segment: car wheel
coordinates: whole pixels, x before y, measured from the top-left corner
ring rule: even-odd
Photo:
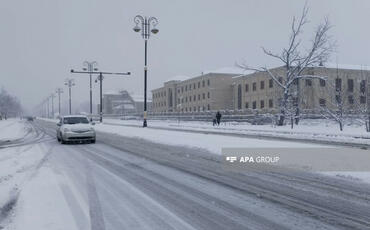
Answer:
[[[68,142],[64,141],[63,137],[62,136],[61,139],[61,144],[66,144]]]
[[[91,143],[94,144],[96,143],[96,140],[92,140]]]

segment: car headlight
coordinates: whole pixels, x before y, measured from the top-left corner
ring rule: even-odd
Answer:
[[[93,127],[90,127],[90,131],[95,131]]]
[[[64,127],[64,132],[69,132],[70,130],[71,129],[65,128]]]

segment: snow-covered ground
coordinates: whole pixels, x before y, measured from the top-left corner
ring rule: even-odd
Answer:
[[[250,123],[230,122],[224,122],[219,126],[212,126],[212,122],[182,121],[180,122],[172,120],[161,121],[155,120],[149,120],[148,122],[150,127],[155,127],[173,129],[194,130],[214,132],[220,133],[218,132],[233,134],[241,134],[256,135],[270,137],[279,137],[306,140],[321,140],[335,142],[340,142],[362,144],[370,144],[370,133],[366,132],[364,125],[360,125],[357,123],[351,123],[347,122],[342,132],[338,129],[338,124],[333,121],[321,119],[316,119],[314,120],[309,119],[305,120],[302,120],[298,126],[294,126],[292,130],[289,125],[279,127],[271,125],[251,125]],[[104,124],[114,124],[133,125],[142,126],[142,120],[129,120],[105,119]]]
[[[29,129],[25,126],[23,122],[20,122],[20,120],[14,119],[9,119],[7,120],[0,120],[0,144],[9,141],[11,141],[22,138],[28,134]]]
[[[370,134],[366,133],[363,127],[355,125],[346,126],[343,134],[338,130],[336,124],[330,121],[324,120],[305,120],[293,130],[286,126],[280,127],[273,127],[269,125],[258,126],[249,124],[231,123],[223,124],[218,127],[213,127],[211,123],[199,122],[152,121],[148,122],[150,127],[168,128],[168,130],[158,129],[142,129],[142,121],[132,120],[105,119],[103,124],[96,123],[95,130],[103,132],[112,133],[127,137],[133,137],[147,140],[158,143],[176,146],[180,146],[205,149],[211,153],[221,155],[222,153],[222,148],[323,148],[328,146],[311,143],[299,142],[293,142],[284,140],[259,139],[222,135],[222,133],[246,133],[267,134],[271,136],[279,136],[288,137],[294,139],[324,139],[335,142],[343,142],[343,140],[349,143],[363,143],[370,144]],[[356,150],[357,158],[352,157],[351,147],[347,152],[342,152],[340,156],[325,156],[328,158],[332,168],[337,168],[338,171],[321,172],[334,177],[335,176],[352,180],[359,180],[370,183],[370,172],[350,171],[346,171],[340,170],[342,165],[348,166],[350,160],[353,165],[361,159],[367,159],[367,150]],[[305,169],[312,167],[308,164],[310,159],[300,161],[297,158],[289,162],[289,166]],[[199,133],[181,132],[181,130],[194,130],[209,131],[209,134]],[[315,164],[320,162],[322,158],[317,158]],[[365,138],[358,140],[358,136]],[[218,134],[211,133],[213,131],[217,132]],[[56,122],[56,120],[49,120],[45,120]],[[340,159],[347,159],[342,161]]]

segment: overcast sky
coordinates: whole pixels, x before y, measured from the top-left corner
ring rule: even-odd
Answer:
[[[64,87],[64,79],[72,77],[76,79],[76,87],[72,90],[76,104],[89,100],[88,76],[72,76],[69,72],[70,68],[81,69],[84,60],[96,60],[101,70],[112,71],[132,71],[132,76],[121,78],[107,77],[104,83],[104,90],[125,89],[136,94],[143,94],[144,41],[138,33],[134,33],[132,29],[134,25],[133,18],[138,14],[157,17],[159,21],[159,33],[149,38],[148,61],[149,66],[148,85],[149,90],[161,86],[165,80],[177,75],[197,76],[203,71],[232,66],[237,62],[246,62],[252,66],[273,66],[279,64],[263,55],[260,47],[264,46],[278,53],[288,42],[290,25],[293,16],[301,13],[305,1],[294,0],[142,0],[0,0],[0,85],[13,94],[17,95],[26,108],[31,109],[59,87]],[[308,2],[310,9],[310,22],[305,29],[305,38],[310,40],[314,27],[328,15],[333,27],[331,33],[337,42],[338,48],[331,61],[348,64],[370,65],[370,33],[369,24],[370,0],[313,0]],[[94,101],[98,96],[98,85],[94,83]],[[63,93],[62,101],[67,101],[67,93]]]

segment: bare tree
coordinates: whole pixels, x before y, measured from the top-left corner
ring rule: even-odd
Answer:
[[[305,4],[302,14],[299,19],[293,17],[291,28],[291,34],[287,48],[284,48],[281,53],[273,53],[272,51],[262,48],[266,55],[276,59],[280,62],[282,62],[285,69],[284,74],[281,74],[271,71],[266,67],[252,68],[245,64],[238,64],[238,66],[246,70],[265,71],[275,82],[282,90],[282,97],[280,105],[280,115],[278,121],[278,125],[283,125],[285,120],[288,106],[294,91],[293,86],[294,82],[299,82],[300,79],[315,78],[325,79],[325,77],[305,74],[307,68],[318,65],[323,62],[327,62],[336,45],[331,41],[331,37],[327,34],[331,28],[329,21],[326,17],[324,22],[317,26],[309,48],[305,49],[300,38],[303,32],[303,28],[308,22],[308,8]],[[296,108],[296,117],[299,117],[299,102]],[[283,80],[278,81],[281,77]],[[299,90],[298,86],[295,90]]]
[[[7,117],[12,116],[17,116],[22,110],[20,103],[17,98],[10,95],[9,95],[5,89],[1,89],[0,94],[0,117],[3,118],[7,119]]]
[[[338,123],[340,131],[343,131],[344,122],[345,108],[345,99],[347,95],[345,94],[346,90],[343,90],[341,77],[340,79],[338,69],[337,67],[337,75],[334,81],[330,80],[326,80],[327,89],[326,87],[325,90],[327,94],[328,101],[320,102],[320,111],[322,116],[329,119],[332,119]]]

